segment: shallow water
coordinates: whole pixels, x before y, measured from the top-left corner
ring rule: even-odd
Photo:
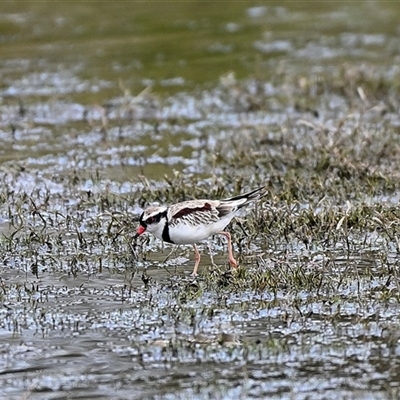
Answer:
[[[9,399],[102,398],[206,399],[257,398],[318,399],[335,398],[386,399],[399,397],[399,359],[398,253],[396,207],[399,190],[396,186],[398,137],[399,37],[400,4],[393,2],[294,3],[268,2],[267,7],[255,2],[202,4],[193,1],[182,3],[57,3],[0,4],[0,260],[0,395]],[[171,249],[148,237],[133,243],[135,219],[146,204],[182,200],[197,196],[225,196],[266,183],[270,186],[268,200],[240,215],[246,236],[237,223],[232,224],[236,253],[243,268],[239,275],[228,272],[224,240],[211,240],[212,265],[207,246],[203,246],[199,280],[189,278],[193,263],[192,248],[181,247],[165,260]]]

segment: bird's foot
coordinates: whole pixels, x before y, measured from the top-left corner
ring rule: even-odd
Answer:
[[[235,259],[231,258],[230,257],[229,262],[231,267],[235,269],[238,268],[239,265]]]

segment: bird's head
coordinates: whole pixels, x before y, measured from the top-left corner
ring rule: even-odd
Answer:
[[[135,237],[142,235],[143,233],[147,231],[159,238],[161,238],[167,217],[167,207],[150,207],[144,210],[139,219],[139,225]]]

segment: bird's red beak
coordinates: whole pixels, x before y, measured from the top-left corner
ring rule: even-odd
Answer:
[[[139,225],[139,228],[138,226],[136,234],[135,236],[137,237],[143,234],[146,230],[146,228],[141,225]]]

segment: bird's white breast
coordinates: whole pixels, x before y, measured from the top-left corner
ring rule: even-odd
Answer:
[[[199,242],[206,239],[211,236],[223,230],[229,223],[233,217],[233,215],[229,215],[212,224],[206,225],[200,224],[192,225],[188,223],[183,222],[169,227],[169,234],[172,241],[176,244],[191,244]]]

